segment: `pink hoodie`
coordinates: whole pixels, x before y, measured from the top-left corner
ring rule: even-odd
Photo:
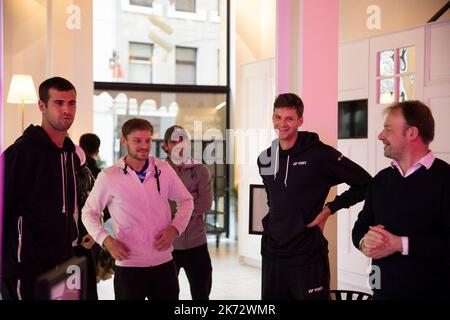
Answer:
[[[89,234],[101,245],[109,234],[103,227],[100,221],[100,217],[103,210],[107,205],[111,215],[113,224],[113,237],[126,245],[129,250],[127,258],[121,261],[116,261],[116,265],[127,267],[146,267],[158,265],[171,260],[173,247],[163,251],[158,251],[153,248],[154,239],[158,233],[169,225],[173,225],[180,234],[185,230],[193,210],[193,198],[187,190],[172,168],[164,161],[159,160],[153,157],[149,157],[149,166],[143,184],[139,179],[136,173],[130,168],[125,166],[124,158],[119,159],[116,164],[103,170],[99,175],[82,211],[82,220]],[[168,199],[178,202],[178,209],[175,217],[171,222],[171,212]],[[157,181],[155,174],[155,164],[160,172],[159,178],[160,192],[158,192]]]

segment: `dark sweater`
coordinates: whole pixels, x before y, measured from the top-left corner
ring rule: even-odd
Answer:
[[[328,244],[319,227],[307,228],[306,225],[313,221],[323,208],[325,200],[331,187],[344,182],[352,187],[327,204],[333,213],[339,209],[346,208],[364,199],[371,176],[362,168],[344,156],[337,150],[321,142],[317,134],[309,132],[299,132],[297,141],[293,147],[288,150],[278,149],[278,139],[274,141],[272,150],[276,154],[272,157],[271,148],[260,154],[258,161],[259,171],[264,183],[268,198],[269,212],[263,219],[262,256],[275,262],[290,265],[300,265],[312,263],[327,255],[328,251]]]
[[[73,256],[72,243],[77,237],[77,229],[74,217],[77,179],[80,168],[80,163],[75,151],[75,146],[69,138],[65,137],[63,149],[58,148],[43,129],[39,126],[30,125],[16,142],[4,151],[4,207],[2,265],[2,278],[9,278],[16,277],[31,280],[36,276],[52,268]]]
[[[360,241],[367,231],[369,226],[381,224],[388,231],[398,236],[405,236],[409,238],[409,253],[406,257],[399,252],[387,257],[377,260],[373,259],[372,264],[380,267],[381,279],[381,289],[374,288],[374,292],[383,296],[393,298],[435,298],[449,295],[450,281],[450,165],[439,159],[435,159],[430,169],[422,167],[406,178],[402,177],[397,168],[391,167],[385,169],[376,175],[369,189],[368,195],[363,209],[359,215],[352,232],[354,246],[358,247]]]

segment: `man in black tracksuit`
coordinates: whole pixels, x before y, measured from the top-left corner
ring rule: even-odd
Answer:
[[[374,300],[407,299],[450,299],[450,165],[444,161],[435,157],[429,146],[434,137],[434,120],[429,107],[419,101],[396,102],[386,109],[387,116],[384,125],[384,130],[377,136],[383,143],[385,156],[393,160],[391,166],[379,172],[370,185],[364,207],[355,223],[352,234],[353,243],[364,254],[372,259],[372,270],[369,283],[373,286]]]
[[[274,103],[273,123],[280,139],[273,140],[272,147],[261,153],[258,159],[258,166],[268,197],[269,212],[262,221],[264,229],[261,246],[262,260],[262,299],[329,299],[329,285],[330,277],[328,257],[328,243],[322,233],[326,221],[330,214],[359,202],[363,200],[371,177],[366,171],[330,146],[323,144],[316,133],[297,131],[303,122],[303,103],[297,95],[290,93],[278,95]],[[325,200],[331,187],[344,182],[352,187],[324,206]]]
[[[76,109],[76,90],[70,82],[62,78],[56,77],[45,80],[39,87],[39,108],[42,114],[42,126],[30,125],[19,139],[4,152],[4,208],[1,287],[2,298],[6,300],[31,299],[35,298],[33,290],[36,277],[72,257],[77,238],[76,214],[77,184],[77,176],[81,162],[75,153],[75,146],[67,136],[67,132],[74,120]]]

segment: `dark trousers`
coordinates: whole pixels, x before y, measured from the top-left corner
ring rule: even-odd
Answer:
[[[183,250],[174,250],[172,254],[177,267],[178,275],[180,269],[184,268],[187,278],[189,282],[191,295],[193,300],[209,300],[209,295],[211,291],[212,281],[212,268],[210,256],[206,244],[194,248]]]
[[[147,267],[122,267],[116,266],[114,281],[115,300],[144,300],[145,298],[159,300],[178,300],[179,291],[179,287],[175,264],[172,260],[168,262],[157,266]]]
[[[86,275],[86,283],[87,287],[85,293],[86,291],[86,300],[98,300],[97,288],[96,271],[96,263],[93,255],[93,251],[85,248],[80,245],[74,247],[74,252],[77,257],[86,257],[87,266]]]
[[[0,278],[1,284],[1,294],[3,300],[27,300],[34,299],[34,280],[27,280],[21,279],[19,283],[18,278]]]
[[[329,292],[330,276],[328,257],[324,257],[320,260],[312,264],[297,266],[287,266],[274,263],[263,257],[262,260],[262,300],[330,300]]]

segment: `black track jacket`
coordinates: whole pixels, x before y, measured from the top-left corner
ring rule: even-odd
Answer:
[[[290,265],[302,265],[315,262],[328,253],[328,244],[319,227],[307,228],[306,225],[313,221],[321,210],[331,187],[344,182],[350,185],[350,189],[344,192],[327,205],[333,213],[340,209],[349,207],[364,200],[371,177],[364,169],[344,156],[334,148],[321,142],[317,134],[310,132],[298,132],[298,137],[294,146],[288,150],[283,150],[279,147],[278,139],[274,140],[271,147],[262,152],[258,158],[258,166],[268,197],[269,212],[262,221],[264,229],[261,250],[263,256],[275,262]]]
[[[4,208],[2,262],[2,277],[24,279],[31,281],[37,276],[63,262],[73,255],[72,242],[77,239],[77,229],[74,217],[77,177],[81,163],[75,153],[75,146],[69,138],[65,139],[63,149],[58,148],[40,126],[30,125],[16,142],[4,151]]]

